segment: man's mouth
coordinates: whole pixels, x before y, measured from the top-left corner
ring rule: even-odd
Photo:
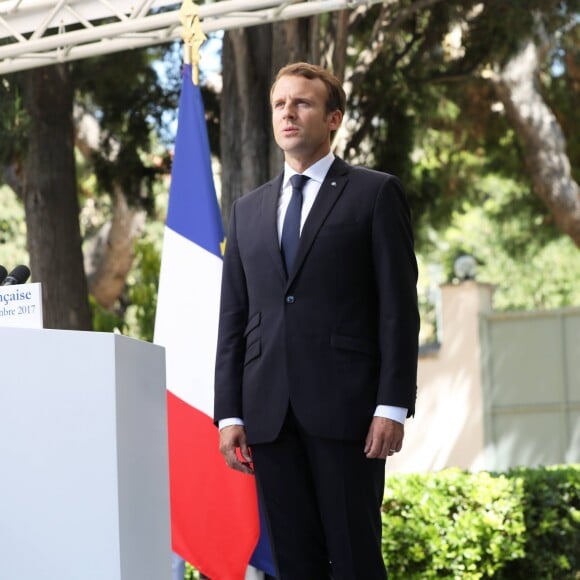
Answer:
[[[285,135],[289,135],[297,133],[299,129],[295,126],[287,126],[282,129],[282,133]]]

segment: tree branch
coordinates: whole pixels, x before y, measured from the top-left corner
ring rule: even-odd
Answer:
[[[534,190],[549,208],[561,230],[568,235],[580,249],[580,187],[572,177],[570,163],[566,150],[566,141],[562,130],[554,114],[545,102],[538,87],[539,47],[530,39],[519,52],[498,72],[489,72],[488,77],[493,84],[496,93],[504,108],[506,114],[524,147],[525,162],[532,179]]]

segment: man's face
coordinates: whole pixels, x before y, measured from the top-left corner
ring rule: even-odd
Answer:
[[[282,76],[274,87],[271,97],[273,130],[275,139],[279,147],[284,151],[286,160],[295,170],[302,171],[327,154],[330,149],[330,134],[340,126],[342,115],[341,111],[326,112],[327,90],[323,82],[319,79],[310,79],[300,76]]]

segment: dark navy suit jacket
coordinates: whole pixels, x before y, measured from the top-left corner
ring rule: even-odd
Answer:
[[[355,167],[335,158],[304,225],[292,273],[286,274],[279,247],[277,228],[277,207],[282,175],[237,200],[232,209],[224,260],[215,382],[215,420],[239,416],[245,421],[248,444],[264,443],[276,439],[290,404],[301,425],[311,434],[334,439],[356,440],[365,438],[377,404],[407,407],[411,416],[415,406],[419,318],[416,292],[417,272],[408,204],[400,181],[392,175]]]

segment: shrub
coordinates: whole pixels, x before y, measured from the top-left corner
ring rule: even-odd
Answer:
[[[383,555],[391,576],[396,579],[462,578],[469,579],[489,578],[507,562],[524,556],[524,515],[522,507],[523,487],[521,480],[486,473],[470,474],[454,468],[437,473],[414,475],[395,475],[388,478],[383,506]]]
[[[405,580],[439,578],[474,580],[485,578],[505,580],[565,580],[580,579],[580,466],[564,466],[537,469],[519,468],[502,475],[483,472],[474,474],[451,468],[438,473],[390,476],[387,480],[383,510],[383,555],[392,578]]]
[[[538,469],[520,468],[511,470],[507,476],[522,482],[524,493],[523,500],[526,530],[525,539],[525,556],[508,563],[496,577],[502,580],[567,580],[580,579],[580,465],[571,465]]]

